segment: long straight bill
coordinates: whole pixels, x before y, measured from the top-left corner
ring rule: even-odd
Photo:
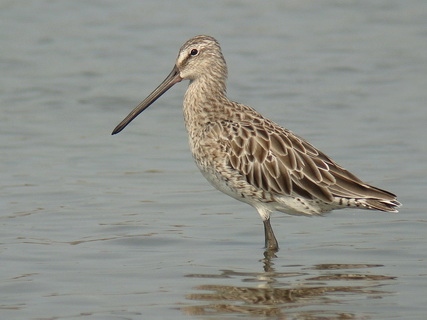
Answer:
[[[114,130],[113,129],[112,135],[116,134],[120,132],[136,117],[153,103],[163,94],[175,84],[182,80],[178,69],[175,65],[170,74],[166,78],[149,96],[130,112],[128,116],[124,120],[120,122]]]

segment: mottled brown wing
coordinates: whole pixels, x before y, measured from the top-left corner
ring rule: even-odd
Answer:
[[[272,193],[287,195],[296,194],[309,199],[316,198],[326,202],[332,202],[334,196],[351,198],[384,196],[384,191],[367,185],[352,174],[338,165],[327,156],[306,141],[287,130],[279,127],[266,125],[259,125],[252,123],[241,123],[228,135],[229,157],[228,162],[230,166],[244,176],[247,182],[256,187]],[[394,195],[390,194],[390,200]]]

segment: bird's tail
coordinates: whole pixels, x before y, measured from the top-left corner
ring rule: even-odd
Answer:
[[[367,209],[374,210],[378,210],[388,212],[398,212],[398,209],[402,204],[397,200],[396,195],[388,191],[369,185],[364,186],[370,191],[366,193],[365,197],[355,198],[356,203]]]
[[[335,202],[344,207],[356,207],[374,210],[378,210],[388,212],[398,212],[398,209],[402,204],[397,200],[396,195],[388,191],[366,184],[361,181],[352,181],[352,184],[343,184],[342,182],[338,185],[333,185],[333,195],[336,197]]]
[[[398,212],[398,210],[397,210],[401,205],[400,201],[394,200],[374,199],[362,199],[358,201],[367,209],[378,210],[388,212]]]

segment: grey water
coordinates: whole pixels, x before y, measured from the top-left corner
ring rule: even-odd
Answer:
[[[427,128],[427,2],[422,0],[334,1],[169,1],[1,1],[0,9],[0,149],[0,319],[238,319],[250,317],[260,319],[425,319],[427,278],[426,187]],[[308,218],[275,213],[271,222],[282,249],[274,256],[264,255],[262,222],[254,209],[214,190],[199,173],[192,160],[183,123],[181,106],[186,83],[177,84],[116,137],[110,132],[172,69],[179,47],[191,36],[208,33],[219,40],[229,67],[228,93],[231,99],[250,105],[276,122],[301,135],[363,180],[397,194],[403,206],[398,214],[342,209],[324,217]]]

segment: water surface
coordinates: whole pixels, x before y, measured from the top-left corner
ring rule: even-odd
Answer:
[[[0,317],[6,319],[234,319],[247,317],[281,319],[425,319],[426,257],[425,178],[426,138],[427,6],[425,1],[306,1],[251,1],[182,2],[136,1],[71,1],[3,2],[0,6],[1,45],[0,128],[1,162],[0,245]],[[229,67],[229,94],[232,99],[247,104],[304,137],[367,182],[396,193],[404,206],[399,214],[344,210],[317,219],[274,214],[271,221],[282,249],[274,256],[264,256],[262,223],[255,210],[216,191],[204,180],[191,159],[180,109],[186,84],[180,83],[116,137],[109,135],[116,124],[170,72],[181,44],[194,34],[211,34],[221,42]]]

